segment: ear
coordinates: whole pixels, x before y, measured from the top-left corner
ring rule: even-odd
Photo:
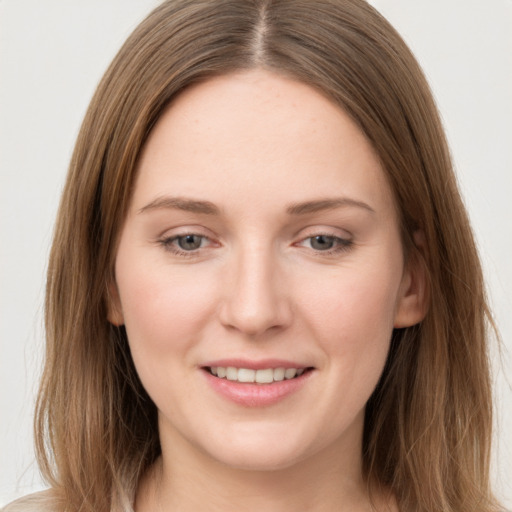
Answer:
[[[428,274],[424,258],[421,256],[426,254],[426,243],[424,234],[420,229],[413,234],[414,243],[416,247],[416,251],[412,251],[406,263],[400,287],[395,314],[394,323],[394,328],[402,328],[409,327],[418,323],[423,320],[428,310],[429,295],[428,284]]]
[[[124,324],[124,316],[122,310],[121,303],[117,286],[114,279],[112,279],[109,284],[107,288],[107,320],[115,326],[120,326]]]

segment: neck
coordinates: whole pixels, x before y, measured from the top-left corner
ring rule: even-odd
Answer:
[[[172,451],[162,446],[163,455],[155,464],[142,481],[137,494],[136,512],[156,511],[169,512],[177,510],[181,512],[195,512],[206,508],[210,512],[229,512],[233,511],[256,512],[263,510],[271,512],[290,512],[298,510],[307,510],[313,512],[351,512],[383,510],[395,510],[390,501],[383,496],[372,495],[371,502],[367,485],[362,476],[360,446],[340,447],[339,451],[331,445],[325,451],[284,468],[261,471],[233,468],[213,459],[207,454],[188,444],[176,443]]]

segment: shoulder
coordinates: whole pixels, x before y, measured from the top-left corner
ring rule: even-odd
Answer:
[[[0,509],[0,512],[58,512],[57,501],[50,491],[47,490],[31,494],[18,499]]]

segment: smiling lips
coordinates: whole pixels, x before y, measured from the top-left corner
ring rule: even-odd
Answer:
[[[279,367],[279,368],[254,369],[244,368],[238,368],[231,366],[225,367],[220,366],[216,367],[208,367],[211,374],[219,378],[242,383],[270,384],[274,382],[280,382],[284,380],[288,380],[300,376],[304,373],[304,369]]]
[[[241,360],[239,364],[218,361],[214,364],[203,366],[204,373],[211,388],[225,399],[246,407],[263,407],[273,405],[298,392],[314,373],[314,367],[298,367],[292,364],[283,364],[283,362],[251,364],[256,368],[247,368],[251,363],[243,364]]]

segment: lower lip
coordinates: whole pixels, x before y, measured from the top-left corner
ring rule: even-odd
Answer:
[[[219,378],[213,375],[206,370],[202,370],[205,376],[209,385],[219,394],[231,401],[240,405],[248,407],[263,407],[275,404],[287,398],[300,390],[310,377],[313,372],[309,370],[305,372],[300,376],[292,379],[275,382],[268,384],[241,383],[237,381],[231,381],[224,378]]]

